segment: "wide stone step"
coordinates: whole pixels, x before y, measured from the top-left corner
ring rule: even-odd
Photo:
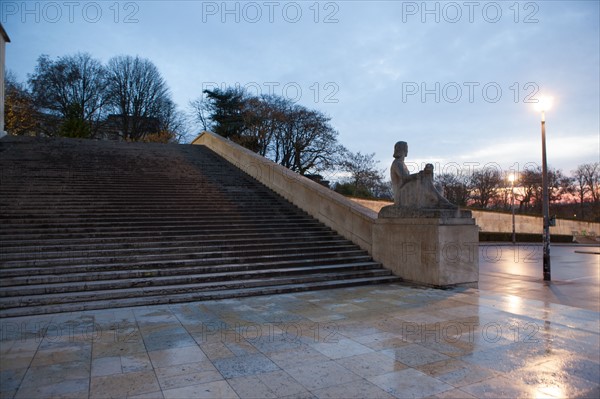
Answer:
[[[175,260],[171,259],[156,261],[117,263],[73,265],[52,266],[48,268],[35,267],[0,268],[0,279],[5,279],[13,277],[31,276],[48,274],[61,275],[73,273],[86,273],[103,272],[127,269],[128,270],[146,270],[159,268],[173,270],[177,268],[204,268],[223,265],[249,265],[254,264],[265,265],[280,262],[322,263],[352,261],[364,262],[372,260],[370,256],[361,250],[352,250],[354,251],[309,253],[274,255],[265,255],[238,257],[227,257],[204,259],[189,259]]]
[[[258,202],[262,200],[271,203],[275,203],[279,201],[280,197],[269,195],[269,193],[251,192],[245,193],[245,191],[251,190],[251,188],[237,189],[225,189],[207,193],[205,197],[201,190],[187,192],[181,192],[173,191],[161,193],[155,193],[151,191],[135,192],[136,191],[123,192],[123,189],[111,189],[106,187],[101,191],[75,191],[70,187],[66,187],[62,189],[55,188],[54,191],[32,192],[25,189],[8,193],[2,190],[3,195],[2,200],[6,205],[10,203],[9,199],[17,199],[35,202],[42,201],[46,199],[52,203],[63,201],[74,203],[78,200],[84,200],[93,201],[100,200],[104,201],[108,200],[123,204],[131,203],[133,199],[141,201],[142,203],[150,201],[171,202],[181,201],[185,203],[189,202],[214,200],[219,201],[230,200],[237,196],[244,202]],[[52,190],[51,186],[47,190]]]
[[[66,224],[88,223],[91,224],[115,223],[162,222],[171,222],[191,220],[235,220],[247,216],[259,219],[267,219],[273,217],[284,217],[293,219],[306,218],[306,215],[296,211],[283,208],[279,209],[271,207],[261,210],[254,210],[246,215],[241,215],[239,209],[224,211],[220,208],[209,210],[203,209],[202,212],[198,211],[185,210],[178,214],[159,212],[143,212],[92,214],[85,212],[77,214],[64,214],[60,213],[49,215],[45,213],[37,215],[27,214],[18,214],[10,215],[3,213],[0,217],[3,227],[14,225],[21,226],[32,224],[53,224],[57,223]]]
[[[85,271],[55,274],[51,270],[41,274],[26,273],[11,277],[1,278],[0,287],[7,287],[22,286],[32,284],[56,284],[78,282],[82,284],[93,281],[121,279],[131,279],[155,277],[179,276],[208,273],[222,273],[276,269],[336,265],[349,268],[358,267],[380,268],[379,264],[364,256],[360,257],[336,257],[315,259],[279,260],[271,260],[267,262],[261,262],[240,264],[236,263],[212,265],[207,265],[161,268],[146,268],[138,269],[116,268],[103,271]]]
[[[195,184],[191,181],[172,184],[170,180],[160,181],[156,180],[143,184],[138,184],[133,178],[129,181],[124,181],[120,184],[114,184],[108,181],[99,183],[94,187],[80,185],[74,182],[53,183],[45,178],[42,186],[37,185],[41,181],[33,179],[28,183],[10,182],[4,181],[0,193],[9,196],[20,196],[26,193],[39,198],[46,196],[50,198],[61,197],[68,198],[74,196],[86,196],[91,197],[95,192],[100,196],[112,197],[120,191],[128,197],[134,197],[142,193],[168,197],[177,195],[188,196],[192,195],[210,198],[219,198],[232,193],[239,193],[244,190],[250,190],[244,199],[263,198],[270,200],[277,198],[270,195],[267,190],[254,190],[253,184],[241,185],[235,187],[215,186],[214,184],[202,185]],[[21,178],[29,180],[28,175]]]
[[[275,229],[265,230],[260,232],[231,234],[174,235],[147,235],[141,236],[142,240],[137,236],[132,237],[116,236],[94,238],[90,237],[68,239],[24,240],[0,241],[0,254],[22,254],[31,252],[87,250],[94,250],[99,248],[110,249],[148,248],[157,246],[164,247],[196,245],[200,243],[205,245],[221,244],[225,242],[232,244],[260,244],[283,241],[292,243],[312,239],[320,241],[325,240],[337,240],[341,238],[332,231],[328,230],[307,231],[293,230],[285,232]]]
[[[10,205],[0,205],[3,209],[0,215],[0,223],[13,223],[20,224],[24,222],[35,222],[47,220],[52,221],[62,218],[70,220],[100,220],[105,217],[113,219],[117,218],[126,219],[131,218],[143,220],[150,218],[173,218],[177,219],[189,216],[204,216],[221,217],[248,215],[264,216],[271,215],[296,215],[309,216],[300,210],[279,204],[267,204],[263,202],[259,204],[249,204],[239,203],[234,206],[230,203],[221,205],[214,202],[205,204],[197,201],[193,205],[167,204],[158,202],[145,204],[130,203],[129,206],[120,205],[108,202],[103,204],[99,202],[74,205],[59,203],[54,204],[46,202],[44,211],[40,212],[41,203],[28,208],[24,206],[19,207],[18,201],[12,201]]]
[[[220,202],[224,202],[222,198],[207,202],[193,198],[186,199],[170,198],[160,199],[147,196],[134,200],[121,201],[117,198],[83,198],[71,197],[67,199],[54,199],[42,198],[35,200],[31,199],[26,194],[21,197],[17,197],[11,198],[10,202],[0,202],[0,207],[4,208],[8,212],[15,210],[29,212],[43,207],[47,210],[55,210],[60,211],[75,210],[79,212],[84,212],[92,207],[99,210],[130,209],[138,210],[153,209],[160,210],[160,209],[183,208],[196,209],[200,207],[207,209],[217,209]],[[251,210],[256,207],[281,207],[280,201],[273,201],[271,202],[260,199],[253,200],[241,200],[236,203],[235,209],[240,209],[247,208]],[[234,199],[227,199],[228,202]],[[231,202],[227,205],[231,206]]]
[[[255,287],[263,287],[267,286],[330,281],[333,276],[329,273],[313,273],[309,275],[294,275],[268,276],[264,278],[251,278],[240,280],[229,280],[158,286],[77,292],[66,292],[55,294],[33,295],[0,298],[0,309],[4,310],[9,308],[71,303],[76,302],[122,299],[161,295],[173,295],[203,292],[215,290],[225,290]],[[341,280],[374,277],[389,277],[390,272],[382,269],[377,271],[369,270],[365,271],[357,270],[335,273],[335,279]]]
[[[80,181],[72,181],[56,180],[55,182],[45,179],[45,187],[26,185],[4,181],[3,186],[0,192],[7,195],[15,194],[18,195],[25,192],[34,195],[62,195],[67,196],[71,194],[83,194],[88,195],[96,191],[102,195],[116,194],[119,189],[125,189],[131,195],[144,192],[160,195],[187,194],[197,194],[217,195],[222,192],[222,188],[209,184],[195,184],[193,180],[185,182],[171,183],[170,180],[158,181],[153,181],[141,184],[132,178],[129,180],[124,180],[119,183],[110,180],[98,181],[92,185],[84,183]],[[22,177],[27,179],[27,175]]]
[[[133,195],[142,191],[155,193],[159,195],[164,195],[182,193],[191,193],[213,195],[219,195],[225,192],[238,191],[249,189],[248,196],[261,196],[272,198],[266,188],[262,190],[253,181],[240,181],[233,185],[216,184],[207,181],[199,182],[192,178],[185,180],[174,181],[164,177],[151,177],[152,181],[139,182],[132,176],[119,182],[108,180],[98,181],[92,185],[84,183],[80,180],[70,180],[66,178],[54,180],[44,179],[45,186],[47,186],[48,191],[43,190],[43,187],[35,184],[38,180],[33,176],[23,175],[21,183],[4,179],[3,186],[0,191],[6,194],[27,192],[40,195],[47,194],[51,195],[60,194],[67,196],[72,193],[88,195],[95,191],[102,195],[109,193],[115,193],[119,189],[124,190],[125,195]],[[88,176],[83,179],[92,179],[92,176]]]
[[[197,216],[192,214],[188,217],[150,217],[145,218],[141,217],[135,218],[109,218],[102,220],[95,218],[70,219],[63,219],[26,220],[19,223],[3,222],[0,232],[11,231],[17,231],[39,229],[56,229],[61,228],[66,229],[91,228],[102,228],[111,227],[115,228],[130,227],[134,228],[147,227],[154,227],[168,225],[178,226],[182,225],[186,226],[191,225],[213,226],[243,223],[271,222],[284,221],[289,223],[298,222],[307,222],[306,216],[292,214],[288,215],[280,213],[273,213],[271,214],[259,214],[215,216]]]
[[[251,214],[258,214],[262,215],[272,213],[295,214],[308,215],[298,208],[286,206],[286,204],[280,204],[276,208],[272,205],[257,205],[250,210],[244,209],[238,204],[209,204],[200,204],[197,202],[195,207],[184,207],[167,209],[159,205],[145,208],[132,206],[115,208],[113,207],[104,209],[92,206],[80,209],[67,208],[61,211],[49,213],[47,209],[39,208],[33,208],[26,211],[21,207],[12,210],[4,208],[0,214],[0,220],[43,219],[47,219],[51,220],[57,218],[73,219],[90,218],[115,218],[174,217],[186,217],[190,215],[199,216],[225,216],[233,214],[239,214],[242,210]]]
[[[0,240],[0,245],[13,246],[17,245],[32,246],[61,243],[101,243],[122,242],[129,243],[142,241],[147,242],[165,240],[183,240],[196,239],[200,240],[219,239],[228,240],[232,239],[276,236],[284,237],[295,236],[310,236],[326,234],[336,234],[327,228],[322,226],[309,229],[298,227],[274,227],[262,229],[234,229],[225,231],[199,232],[190,230],[165,232],[159,231],[124,232],[119,234],[109,233],[55,234],[50,235],[41,234],[14,236]]]
[[[303,212],[295,208],[290,208],[280,204],[276,206],[272,205],[255,205],[249,210],[240,205],[224,204],[220,205],[214,204],[200,204],[196,202],[194,207],[181,206],[166,208],[160,204],[145,206],[108,206],[104,207],[89,205],[74,207],[53,207],[51,213],[48,206],[42,212],[39,207],[27,209],[22,208],[11,209],[4,207],[0,216],[0,220],[5,221],[14,220],[18,222],[24,219],[45,219],[52,220],[62,217],[68,219],[97,218],[116,218],[173,217],[177,218],[191,215],[198,216],[226,216],[244,213],[260,215],[271,214],[282,214],[307,215]]]
[[[27,238],[27,236],[50,237],[54,235],[68,234],[73,235],[78,234],[86,236],[90,236],[106,234],[111,234],[115,235],[120,234],[126,235],[138,232],[171,232],[188,231],[197,233],[208,232],[213,232],[215,233],[240,230],[256,230],[262,228],[319,228],[321,224],[316,221],[310,220],[287,221],[284,219],[279,220],[268,220],[267,222],[258,220],[240,221],[235,223],[225,224],[215,222],[199,223],[185,223],[145,226],[101,226],[79,227],[50,227],[11,229],[0,229],[0,238],[8,240],[19,238]]]
[[[359,262],[351,264],[317,265],[306,265],[294,267],[285,267],[249,270],[245,268],[216,272],[208,272],[196,274],[188,273],[181,275],[152,275],[147,272],[141,276],[120,275],[115,273],[110,279],[104,279],[69,281],[57,281],[51,282],[47,281],[37,282],[33,279],[29,280],[27,285],[4,286],[0,293],[0,297],[14,297],[53,294],[60,293],[105,290],[112,290],[133,288],[204,283],[222,281],[310,274],[317,273],[335,273],[334,278],[339,278],[345,273],[369,270],[368,275],[389,275],[389,271],[383,269],[377,264],[373,262]]]
[[[331,252],[344,253],[350,251],[356,251],[356,246],[352,244],[339,244],[325,243],[320,245],[308,243],[308,245],[295,247],[287,246],[256,248],[245,247],[225,250],[216,247],[210,248],[184,248],[171,252],[158,249],[154,252],[118,251],[109,252],[98,256],[88,255],[79,256],[70,253],[58,254],[53,257],[47,257],[41,256],[35,259],[26,259],[6,261],[2,260],[0,264],[0,269],[37,267],[44,268],[65,265],[105,264],[111,262],[121,263],[172,260],[200,259],[205,260],[226,257],[231,258],[253,256],[273,256],[281,254],[293,255],[297,254],[316,255],[322,252],[331,253]]]
[[[201,193],[195,192],[186,194],[173,192],[170,193],[158,194],[150,192],[142,192],[120,195],[118,189],[113,192],[105,191],[96,195],[93,193],[61,192],[47,192],[38,194],[25,191],[17,193],[13,195],[5,194],[3,196],[5,204],[10,204],[6,199],[27,200],[28,203],[35,204],[46,202],[55,203],[62,203],[62,202],[75,204],[79,201],[86,202],[94,202],[98,201],[103,202],[109,201],[113,203],[124,204],[135,202],[145,203],[150,202],[191,203],[199,200],[204,201]],[[277,200],[271,197],[254,195],[241,199],[242,202],[255,203],[262,201],[277,203]],[[212,197],[216,201],[242,193],[229,190],[230,191],[219,193]],[[207,201],[212,196],[207,196]]]
[[[369,277],[329,281],[305,282],[290,284],[249,287],[231,289],[194,292],[183,294],[162,295],[106,300],[89,300],[85,302],[81,302],[62,304],[52,304],[11,308],[0,311],[0,317],[13,317],[93,310],[167,304],[171,304],[195,301],[213,300],[262,295],[269,295],[316,290],[322,290],[363,285],[396,283],[402,280],[397,277],[391,276]]]
[[[333,238],[326,240],[307,240],[302,241],[298,239],[248,243],[231,241],[225,242],[221,241],[205,242],[190,241],[186,242],[164,242],[159,245],[155,243],[138,243],[129,247],[122,244],[108,244],[75,248],[70,248],[63,246],[51,247],[44,250],[38,246],[29,248],[15,247],[10,252],[5,248],[0,248],[0,263],[11,261],[30,261],[40,259],[86,258],[91,257],[134,256],[154,254],[174,254],[182,252],[200,252],[263,250],[268,250],[282,248],[294,250],[298,250],[302,248],[349,245],[353,245],[351,241]]]

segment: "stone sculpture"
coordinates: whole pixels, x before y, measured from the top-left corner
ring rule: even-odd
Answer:
[[[446,216],[450,215],[449,211],[454,211],[451,216],[458,217],[463,217],[462,213],[457,206],[451,203],[441,195],[434,185],[433,180],[433,164],[427,164],[423,170],[413,174],[410,173],[405,163],[405,159],[408,154],[408,145],[405,141],[400,141],[395,144],[394,151],[394,160],[390,168],[391,179],[394,196],[394,205],[382,208],[379,215],[381,217],[431,217],[442,213]]]
[[[433,165],[427,164],[423,170],[411,175],[405,163],[408,152],[407,142],[399,141],[394,148],[394,160],[390,170],[394,196],[394,205],[386,206],[380,210],[377,222],[373,228],[372,248],[383,264],[405,280],[438,287],[447,287],[457,285],[477,287],[478,281],[478,261],[477,250],[479,230],[469,210],[462,210],[452,204],[440,194],[433,184]]]
[[[404,161],[408,153],[408,144],[403,141],[398,141],[394,148],[394,160],[391,167],[391,178],[394,195],[394,202],[395,206],[406,208],[429,209],[457,209],[457,207],[451,203],[438,192],[433,183],[433,164],[427,164],[423,170],[414,174],[410,174]]]

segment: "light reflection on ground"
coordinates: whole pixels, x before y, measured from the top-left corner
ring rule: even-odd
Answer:
[[[551,269],[552,283],[546,283],[542,281],[542,244],[519,244],[515,246],[508,244],[495,244],[481,243],[480,248],[480,289],[499,291],[519,297],[534,298],[556,304],[565,304],[600,311],[600,254],[600,247],[596,246],[567,245],[551,244]]]
[[[268,296],[131,308],[110,309],[0,320],[0,398],[63,397],[145,397],[168,398],[195,397],[308,397],[403,398],[408,397],[481,398],[552,398],[600,396],[600,332],[598,305],[598,255],[578,254],[573,250],[597,250],[593,247],[552,246],[552,283],[542,282],[541,247],[480,246],[480,289],[439,290],[392,284]]]

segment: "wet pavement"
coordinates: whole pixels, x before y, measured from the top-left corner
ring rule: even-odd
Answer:
[[[160,306],[113,309],[0,320],[0,398],[270,398],[388,398],[435,397],[442,398],[501,397],[598,397],[600,384],[599,255],[573,251],[598,252],[598,247],[552,246],[553,283],[541,282],[541,249],[536,256],[534,247],[515,248],[505,245],[482,245],[480,249],[481,273],[479,289],[440,290],[399,285],[385,285]],[[490,255],[497,249],[501,255]]]
[[[600,311],[600,246],[595,246],[560,244],[552,244],[550,249],[551,259],[551,271],[552,283],[545,283],[541,282],[543,275],[542,263],[543,249],[541,244],[525,244],[514,245],[506,244],[481,244],[479,249],[480,257],[480,281],[479,288],[484,291],[491,291],[593,310]]]

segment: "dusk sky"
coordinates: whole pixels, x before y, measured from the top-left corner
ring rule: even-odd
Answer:
[[[439,172],[497,162],[503,169],[523,169],[526,164],[541,164],[540,116],[529,102],[543,95],[554,96],[554,106],[547,114],[548,164],[568,173],[579,164],[600,160],[600,62],[599,1],[586,1],[406,2],[398,1],[259,1],[255,2],[159,1],[116,2],[112,1],[30,2],[2,0],[0,19],[11,40],[6,49],[6,67],[24,82],[42,53],[55,57],[86,51],[103,62],[118,54],[138,55],[152,60],[163,75],[180,110],[188,111],[188,102],[200,96],[205,87],[242,85],[254,92],[281,94],[329,115],[343,145],[355,152],[375,153],[382,169],[390,164],[395,141],[408,141],[410,150],[407,160],[414,163],[433,162]]]

